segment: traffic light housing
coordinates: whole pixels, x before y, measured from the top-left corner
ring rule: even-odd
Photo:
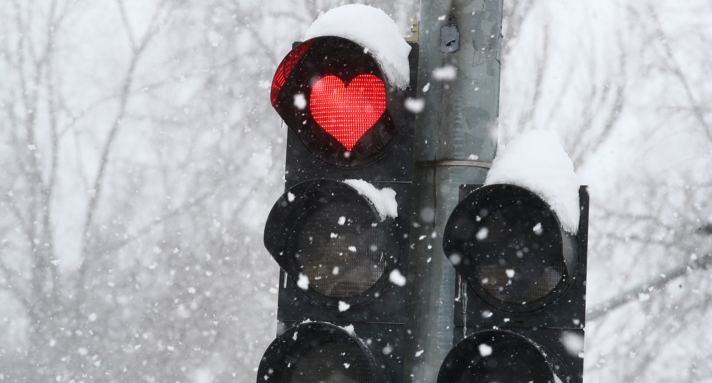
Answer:
[[[514,185],[496,184],[487,186],[467,185],[460,188],[461,201],[452,212],[444,232],[443,251],[458,272],[457,295],[455,299],[455,318],[454,347],[442,364],[438,382],[466,381],[487,382],[491,380],[549,382],[583,382],[583,343],[585,320],[585,288],[587,255],[588,195],[586,186],[579,189],[579,229],[575,235],[564,230],[557,215],[543,199],[529,190]]]
[[[402,374],[409,222],[410,218],[414,116],[404,108],[406,98],[415,96],[418,44],[410,44],[410,84],[405,90],[393,86],[369,51],[354,41],[328,35],[297,43],[279,66],[271,90],[271,102],[288,127],[285,178],[286,191],[273,206],[266,223],[264,238],[265,247],[280,266],[278,306],[278,335],[265,353],[258,369],[257,382],[308,381],[328,381],[347,377],[360,382],[401,382]]]

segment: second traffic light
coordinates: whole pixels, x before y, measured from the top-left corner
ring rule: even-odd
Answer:
[[[556,212],[540,196],[529,190],[515,185],[494,184],[486,186],[466,186],[461,189],[461,201],[451,214],[444,233],[443,251],[457,271],[460,279],[456,301],[454,347],[442,365],[438,382],[467,381],[582,382],[583,366],[583,342],[585,319],[585,288],[587,253],[588,193],[584,186],[579,191],[580,215],[576,234],[565,230]]]

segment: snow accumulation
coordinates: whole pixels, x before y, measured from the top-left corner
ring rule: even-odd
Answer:
[[[298,287],[302,289],[303,290],[308,290],[309,288],[309,278],[305,275],[301,273],[299,273],[299,275],[297,283]]]
[[[525,188],[537,194],[553,209],[562,225],[564,230],[572,234],[577,234],[578,228],[580,211],[579,204],[579,190],[580,182],[574,171],[573,164],[556,139],[551,133],[541,130],[533,130],[521,134],[504,147],[500,147],[486,178],[485,185],[498,184],[511,184]]]
[[[393,189],[389,188],[378,189],[366,181],[354,179],[350,179],[343,182],[347,184],[358,191],[362,195],[368,199],[373,205],[379,214],[382,221],[389,217],[394,218],[398,216],[397,211],[398,206],[395,198],[396,193]]]
[[[319,17],[310,27],[306,33],[304,39],[309,40],[317,37],[332,36],[348,39],[364,47],[374,58],[391,84],[402,91],[406,89],[410,81],[409,76],[410,72],[408,58],[411,48],[401,35],[395,22],[385,13],[380,9],[361,4],[352,4],[331,9]]]
[[[389,281],[399,286],[404,286],[406,283],[406,278],[402,275],[398,269],[393,269],[393,270],[389,275]]]
[[[355,335],[355,331],[354,326],[350,324],[351,325],[343,326],[339,326],[343,329],[348,333],[352,335]]]

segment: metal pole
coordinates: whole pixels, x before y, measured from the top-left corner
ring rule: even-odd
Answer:
[[[421,15],[419,31],[420,61],[418,71],[418,97],[425,101],[425,108],[416,118],[414,155],[413,210],[411,221],[406,312],[407,316],[404,364],[404,381],[414,383],[435,383],[442,360],[452,347],[454,324],[455,270],[442,253],[442,233],[448,217],[458,202],[460,185],[483,183],[496,151],[500,69],[499,56],[503,0],[421,0]]]

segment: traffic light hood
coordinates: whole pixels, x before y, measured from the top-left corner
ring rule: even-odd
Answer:
[[[578,232],[580,214],[579,195],[580,181],[574,170],[573,163],[552,133],[542,130],[531,130],[521,134],[515,138],[504,147],[500,147],[485,180],[485,185],[502,184],[510,184],[519,186],[527,189],[541,197],[556,213],[563,229],[574,235]]]
[[[266,383],[273,382],[278,383],[300,381],[340,381],[360,381],[375,383],[392,383],[393,379],[387,363],[379,351],[374,349],[356,335],[351,328],[344,328],[324,322],[307,322],[288,329],[277,337],[267,349],[259,366],[257,381]]]
[[[437,383],[467,382],[477,383],[506,382],[557,383],[561,382],[557,375],[566,376],[565,368],[555,355],[532,341],[513,332],[502,330],[488,330],[473,334],[459,342],[455,346],[448,354],[442,363],[438,376]],[[564,371],[553,372],[550,366],[555,366]]]
[[[345,307],[356,307],[375,299],[389,284],[389,274],[400,260],[399,231],[393,218],[386,216],[384,220],[369,199],[357,189],[343,182],[322,179],[300,183],[291,188],[276,202],[269,215],[265,226],[264,241],[266,248],[281,267],[305,294],[315,303],[343,311]]]

